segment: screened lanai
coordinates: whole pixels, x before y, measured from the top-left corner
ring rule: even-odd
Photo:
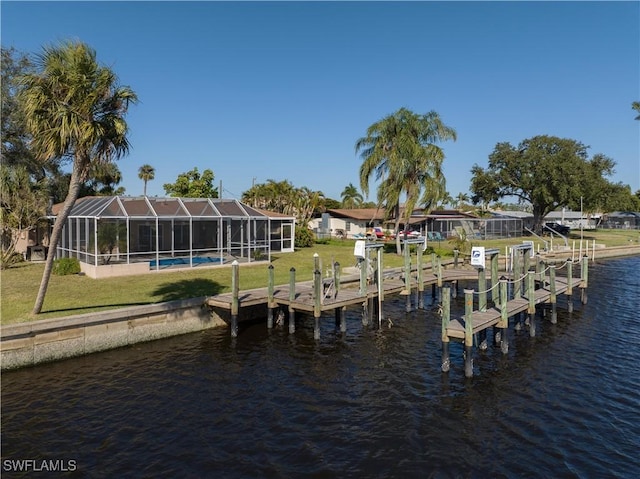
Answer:
[[[257,210],[232,199],[164,198],[106,196],[79,198],[66,221],[56,257],[76,257],[83,263],[96,266],[105,265],[148,263],[148,269],[157,270],[172,267],[193,267],[203,265],[225,264],[232,261],[247,262],[270,259],[272,253],[293,251],[295,218]]]

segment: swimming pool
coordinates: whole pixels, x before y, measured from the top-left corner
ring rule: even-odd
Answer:
[[[178,265],[189,265],[190,263],[189,257],[178,257],[174,258],[163,258],[158,261],[154,260],[150,261],[150,267],[155,268],[157,264],[161,267],[171,266]],[[214,264],[221,264],[221,258],[217,257],[192,257],[192,264],[203,264],[207,263]]]

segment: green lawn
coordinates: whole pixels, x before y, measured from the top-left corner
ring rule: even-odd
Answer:
[[[52,275],[42,313],[36,316],[31,313],[44,268],[43,264],[23,263],[0,272],[0,314],[1,324],[5,324],[64,316],[134,305],[147,304],[177,299],[212,295],[230,290],[231,269],[226,267],[177,271],[96,280],[79,275],[59,276]],[[338,261],[344,267],[356,265],[353,250],[354,242],[346,240],[314,245],[313,247],[300,249],[293,253],[273,255],[276,284],[289,283],[289,269],[295,267],[297,281],[312,280],[315,252],[320,256],[325,272],[333,261]],[[639,232],[614,230],[600,230],[596,232],[583,232],[583,239],[611,246],[627,245],[631,242],[637,244],[640,238]],[[240,269],[240,289],[246,289],[266,286],[268,271],[265,263],[257,265],[243,265]],[[506,245],[520,244],[525,237],[510,240],[488,241],[478,241],[477,245],[503,249]],[[402,266],[403,259],[393,253],[385,253],[384,262],[385,267]],[[441,256],[451,255],[452,245],[444,240],[441,244],[431,244]],[[572,234],[572,238],[579,242],[580,232]]]

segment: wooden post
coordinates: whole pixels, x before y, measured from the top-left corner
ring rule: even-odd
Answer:
[[[314,272],[314,311],[315,326],[314,327],[314,339],[319,341],[320,337],[320,326],[321,304],[321,295],[322,281],[321,272],[317,268]]]
[[[239,265],[237,260],[234,260],[232,264],[232,286],[231,284],[232,292],[231,319],[231,337],[235,338],[238,334],[238,325],[239,303]]]
[[[491,295],[492,301],[495,307],[498,307],[499,303],[499,294],[498,290],[499,276],[499,253],[495,253],[491,258]]]
[[[440,298],[442,294],[443,280],[443,269],[440,256],[438,256],[437,259],[437,271],[438,269],[437,278],[438,294]]]
[[[539,254],[536,254],[536,260],[535,264],[536,270],[536,274],[540,283],[540,287],[543,288],[545,287],[543,275],[544,266],[540,257]]]
[[[404,254],[404,279],[405,285],[404,289],[401,294],[406,296],[406,301],[405,310],[407,313],[411,311],[411,265],[410,250],[405,243]]]
[[[295,310],[293,306],[293,301],[295,300],[296,294],[295,290],[296,286],[295,279],[296,271],[294,267],[291,267],[290,270],[289,293],[289,333],[291,334],[295,333]]]
[[[528,272],[530,268],[530,254],[528,249],[523,249],[522,251],[523,259],[522,257],[523,272]]]
[[[454,268],[458,268],[458,263],[459,251],[456,247],[453,251],[454,259]]]
[[[336,325],[340,327],[339,328],[342,333],[346,332],[346,319],[345,315],[346,307],[340,307],[335,309],[336,319]]]
[[[360,295],[365,296],[367,293],[367,278],[368,262],[366,258],[364,258],[359,260],[360,270],[360,276],[359,291]]]
[[[268,267],[268,288],[267,286],[268,293],[267,316],[267,325],[268,329],[273,329],[273,318],[274,298],[274,267],[272,263]]]
[[[384,279],[383,256],[382,248],[377,248],[377,261],[378,265],[377,276],[378,300],[378,312],[379,326],[381,326],[384,315],[383,313],[384,295],[384,284],[383,286]]]
[[[333,267],[334,289],[334,299],[338,294],[340,290],[341,274],[340,263],[338,262],[334,262]]]
[[[534,337],[536,333],[535,320],[535,271],[528,271],[527,276],[527,289],[528,305],[528,309],[530,328],[530,336]]]
[[[500,282],[500,303],[501,319],[498,325],[500,329],[501,327],[500,342],[501,350],[503,354],[508,354],[508,340],[507,336],[508,326],[508,310],[507,306],[508,300],[508,283],[506,279],[502,279]]]
[[[465,364],[465,375],[468,379],[473,376],[473,361],[472,357],[473,341],[473,320],[472,316],[473,312],[473,290],[466,289],[464,290],[465,298],[465,337],[464,342]]]
[[[518,249],[514,249],[513,254],[513,295],[514,299],[520,297],[521,293],[521,283],[520,278],[521,274],[520,269],[520,253]]]
[[[568,259],[567,266],[567,309],[569,313],[573,312],[572,292],[573,288],[573,262]]]
[[[557,318],[556,303],[557,303],[555,275],[555,265],[549,265],[549,279],[550,297],[550,301],[552,309],[551,321],[552,325],[557,323]]]
[[[417,281],[418,309],[424,309],[424,291],[423,268],[423,261],[422,252],[421,248],[416,245],[417,259]]]
[[[582,257],[581,263],[581,282],[580,286],[581,292],[581,300],[582,304],[587,304],[587,297],[588,275],[588,264],[589,260],[587,255]]]
[[[447,329],[450,321],[450,287],[444,287],[442,301],[443,299],[442,312],[442,329],[441,333],[442,347],[442,367],[441,365],[442,372],[448,372],[450,369],[449,337],[447,333]]]
[[[487,301],[486,272],[484,267],[478,267],[478,287],[479,303],[478,307],[480,312],[485,312],[487,308]]]

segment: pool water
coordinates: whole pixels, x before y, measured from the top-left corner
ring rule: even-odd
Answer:
[[[160,259],[158,263],[155,259],[150,262],[150,268],[155,268],[157,264],[161,267],[167,266],[182,265],[189,265],[190,263],[189,257],[178,257],[174,258],[166,258]],[[197,264],[212,263],[220,264],[222,262],[221,258],[217,257],[193,257],[192,260],[193,264]]]

